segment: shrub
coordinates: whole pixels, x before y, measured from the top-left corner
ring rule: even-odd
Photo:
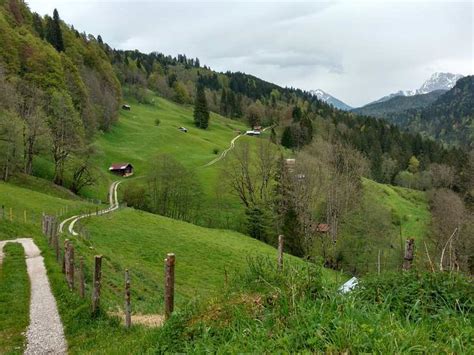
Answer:
[[[214,148],[213,151],[213,152],[216,156],[219,152],[219,149],[218,148]]]
[[[154,120],[156,126],[159,126],[161,122],[159,118],[156,118],[155,121]]]

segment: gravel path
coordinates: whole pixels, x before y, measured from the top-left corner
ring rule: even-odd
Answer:
[[[20,238],[15,240],[0,241],[0,264],[3,259],[3,246],[7,243],[13,242],[22,244],[25,251],[26,258],[27,270],[30,280],[31,286],[30,311],[30,324],[27,331],[27,346],[24,354],[67,354],[67,345],[61,320],[59,316],[55,299],[51,291],[43,258],[39,249],[31,238]]]
[[[74,227],[76,223],[81,219],[89,217],[101,215],[109,213],[114,211],[118,209],[119,205],[117,193],[117,189],[122,181],[116,181],[111,184],[109,191],[109,202],[110,206],[103,210],[96,212],[73,216],[66,219],[60,223],[59,228],[59,232],[62,233],[65,226],[69,223],[68,231],[74,236],[78,236],[78,233],[74,231]]]
[[[203,166],[204,167],[208,167],[213,165],[224,158],[230,150],[231,151],[235,146],[235,142],[241,137],[245,135],[246,134],[239,134],[238,136],[234,137],[231,141],[229,148],[228,148],[222,152],[219,156]],[[261,131],[264,132],[273,126],[268,126]]]

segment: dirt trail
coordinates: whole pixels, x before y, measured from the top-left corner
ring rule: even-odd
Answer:
[[[68,230],[73,236],[77,236],[79,234],[74,231],[74,227],[77,221],[84,218],[89,217],[107,214],[116,210],[119,208],[119,205],[117,193],[117,189],[122,181],[114,181],[111,185],[109,189],[109,207],[103,210],[97,211],[99,212],[88,213],[80,215],[76,215],[68,218],[61,222],[59,226],[59,232],[62,233],[66,225],[69,224]]]
[[[63,326],[58,311],[55,299],[51,291],[43,258],[39,249],[31,238],[21,238],[13,240],[0,241],[0,265],[3,259],[3,248],[6,243],[21,243],[25,251],[27,268],[31,286],[30,311],[30,323],[26,334],[27,340],[27,346],[24,354],[67,354],[67,343],[64,335]]]
[[[235,145],[235,142],[241,137],[246,135],[244,134],[239,134],[239,135],[235,137],[231,140],[229,148],[228,148],[222,152],[219,156],[203,166],[204,167],[208,167],[213,165],[219,161],[226,157],[227,153],[233,149],[234,149]],[[264,132],[273,126],[268,126],[261,131]]]

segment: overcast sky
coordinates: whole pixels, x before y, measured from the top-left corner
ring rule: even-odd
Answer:
[[[200,57],[201,63],[219,71],[242,71],[284,86],[292,86],[308,90],[320,88],[353,106],[360,106],[395,91],[418,88],[431,74],[438,71],[466,74],[474,74],[474,1],[343,1],[282,2],[260,1],[244,2],[222,1],[218,2],[182,1],[167,2],[159,1],[109,0],[27,0],[31,9],[43,15],[50,14],[56,7],[62,19],[79,30],[96,35],[101,34],[105,41],[114,48],[139,50],[145,52],[157,51],[173,55],[183,53],[190,57]]]

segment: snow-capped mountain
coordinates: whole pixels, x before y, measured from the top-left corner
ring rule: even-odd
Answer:
[[[345,110],[350,110],[353,108],[340,100],[320,89],[315,89],[317,90],[311,90],[310,93],[316,96],[320,100],[332,105],[333,106],[338,109]]]
[[[420,88],[415,90],[402,90],[383,97],[369,104],[383,102],[397,96],[412,96],[422,94],[426,94],[433,91],[438,90],[443,90],[447,91],[454,87],[457,81],[464,76],[460,74],[444,73],[437,72],[437,73],[432,74],[432,76],[422,84]]]
[[[425,94],[437,90],[449,90],[455,86],[456,82],[464,76],[460,74],[444,73],[434,73],[428,80],[424,82],[422,86],[417,90],[416,94]]]

